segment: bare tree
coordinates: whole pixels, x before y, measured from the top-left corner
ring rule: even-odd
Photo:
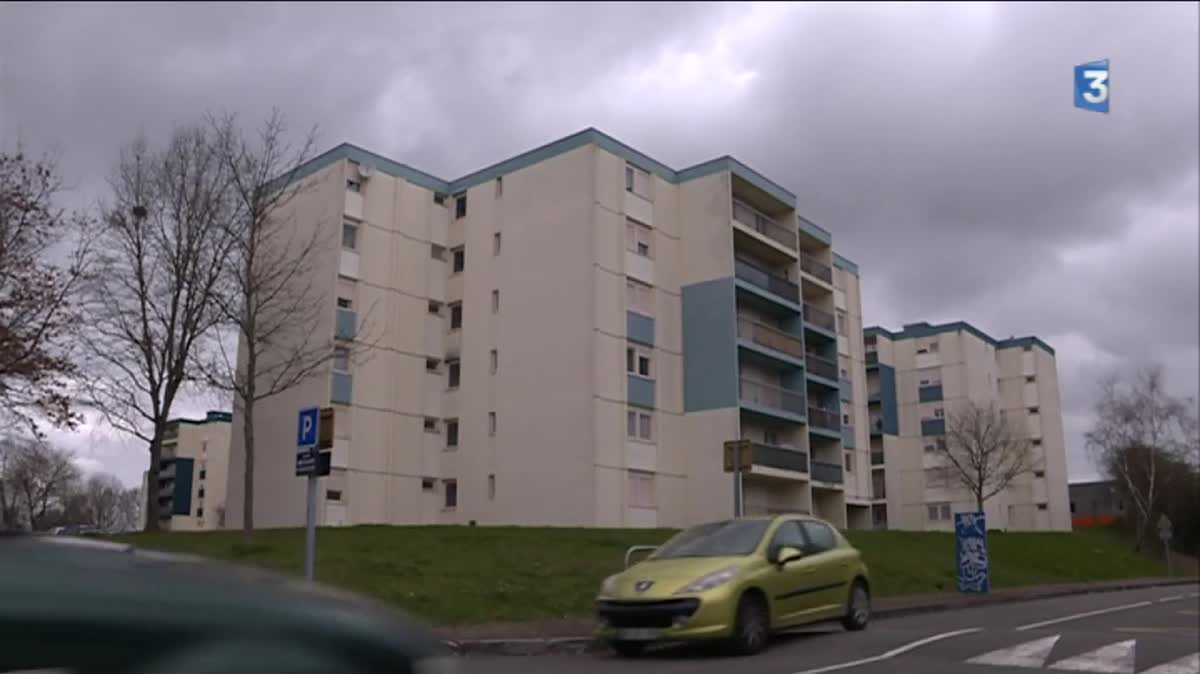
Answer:
[[[127,491],[117,478],[108,473],[94,473],[85,480],[81,490],[83,514],[86,524],[103,531],[119,531],[125,515],[122,511],[122,499]]]
[[[0,437],[0,530],[5,528],[14,530],[19,529],[23,525],[18,494],[13,478],[21,443],[17,437],[7,436]]]
[[[164,430],[182,386],[197,379],[190,361],[197,344],[221,319],[216,295],[231,245],[228,235],[233,208],[228,197],[229,175],[209,127],[200,126],[176,130],[165,147],[153,152],[142,138],[125,150],[113,177],[111,203],[104,208],[97,243],[97,263],[88,275],[89,309],[89,352],[98,374],[90,387],[91,404],[103,413],[111,425],[148,443],[152,472],[159,464]],[[146,491],[146,530],[158,529],[158,502],[151,489]]]
[[[1019,476],[1032,470],[1033,463],[1029,441],[1024,435],[1015,431],[1001,412],[993,405],[983,405],[969,400],[964,406],[948,414],[944,443],[937,444],[937,452],[948,461],[951,477],[972,494],[975,500],[977,512],[983,512],[986,500],[1003,491]]]
[[[87,255],[85,218],[68,215],[54,206],[54,197],[61,187],[54,165],[48,161],[35,161],[20,153],[0,155],[0,419],[27,423],[38,434],[37,419],[45,419],[56,425],[73,426],[77,419],[70,401],[69,383],[78,372],[70,349],[80,324],[75,293]],[[71,235],[83,235],[72,242]],[[61,258],[61,263],[52,262],[55,257]]]
[[[28,523],[31,530],[37,531],[43,528],[47,516],[55,509],[63,508],[74,491],[79,477],[79,469],[74,465],[70,452],[52,447],[39,440],[24,440],[19,443],[8,467],[8,482],[17,495],[21,517]]]
[[[1105,378],[1100,384],[1100,395],[1095,405],[1095,423],[1085,437],[1087,446],[1099,465],[1117,485],[1133,504],[1137,549],[1144,545],[1155,516],[1161,512],[1163,496],[1178,472],[1172,466],[1189,464],[1200,448],[1197,438],[1197,419],[1193,400],[1170,396],[1166,391],[1164,374],[1160,365],[1140,368],[1128,382],[1114,374]]]

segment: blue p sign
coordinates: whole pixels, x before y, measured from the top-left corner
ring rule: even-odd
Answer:
[[[298,423],[297,447],[311,447],[317,445],[319,413],[319,408],[314,407],[303,409],[299,412]]]
[[[1074,89],[1075,107],[1086,110],[1104,113],[1109,113],[1109,61],[1105,59],[1086,63],[1075,66]]]

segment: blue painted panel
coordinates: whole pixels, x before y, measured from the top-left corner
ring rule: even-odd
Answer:
[[[881,362],[878,366],[880,389],[880,401],[882,430],[883,434],[899,435],[898,422],[898,408],[895,369]]]
[[[627,397],[629,404],[652,408],[655,406],[655,381],[632,374],[627,374]]]
[[[945,419],[921,419],[921,434],[924,436],[945,435]]]
[[[335,334],[338,339],[344,339],[351,340],[355,338],[357,330],[357,317],[356,312],[344,309],[338,309],[336,316],[336,330]]]
[[[989,562],[987,544],[987,531],[985,514],[981,512],[972,513],[955,513],[955,536],[959,591],[963,593],[973,593],[986,594],[990,591]]]
[[[193,480],[193,458],[176,458],[175,463],[175,485],[171,513],[177,515],[189,515],[191,511],[191,495]]]
[[[332,377],[331,390],[331,401],[335,403],[348,404],[352,403],[352,374],[334,372]]]
[[[654,338],[655,324],[654,319],[628,310],[626,313],[627,322],[627,326],[626,330],[628,339],[648,345],[654,345]]]
[[[859,275],[859,269],[856,263],[834,252],[833,257],[834,266],[845,271],[855,274],[856,276]]]
[[[681,289],[684,384],[684,410],[688,412],[733,407],[738,404],[735,290],[733,278],[727,277],[690,285]]]
[[[933,402],[943,400],[943,392],[941,384],[919,387],[919,402]]]

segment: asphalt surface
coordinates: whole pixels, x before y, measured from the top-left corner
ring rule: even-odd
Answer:
[[[856,674],[1029,674],[1033,671],[1109,672],[1119,674],[1200,674],[1200,585],[1185,585],[1129,591],[1092,594],[982,607],[873,621],[865,632],[847,633],[838,626],[818,626],[778,637],[767,652],[748,658],[728,656],[718,647],[698,646],[664,647],[632,661],[607,654],[564,656],[467,656],[460,663],[464,674],[650,673],[679,674],[819,674],[850,671]]]

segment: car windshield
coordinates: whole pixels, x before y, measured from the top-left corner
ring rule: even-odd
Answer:
[[[676,535],[656,551],[650,558],[655,559],[668,559],[688,557],[742,556],[749,554],[755,550],[767,529],[769,522],[765,520],[735,520],[699,525],[688,529]]]

